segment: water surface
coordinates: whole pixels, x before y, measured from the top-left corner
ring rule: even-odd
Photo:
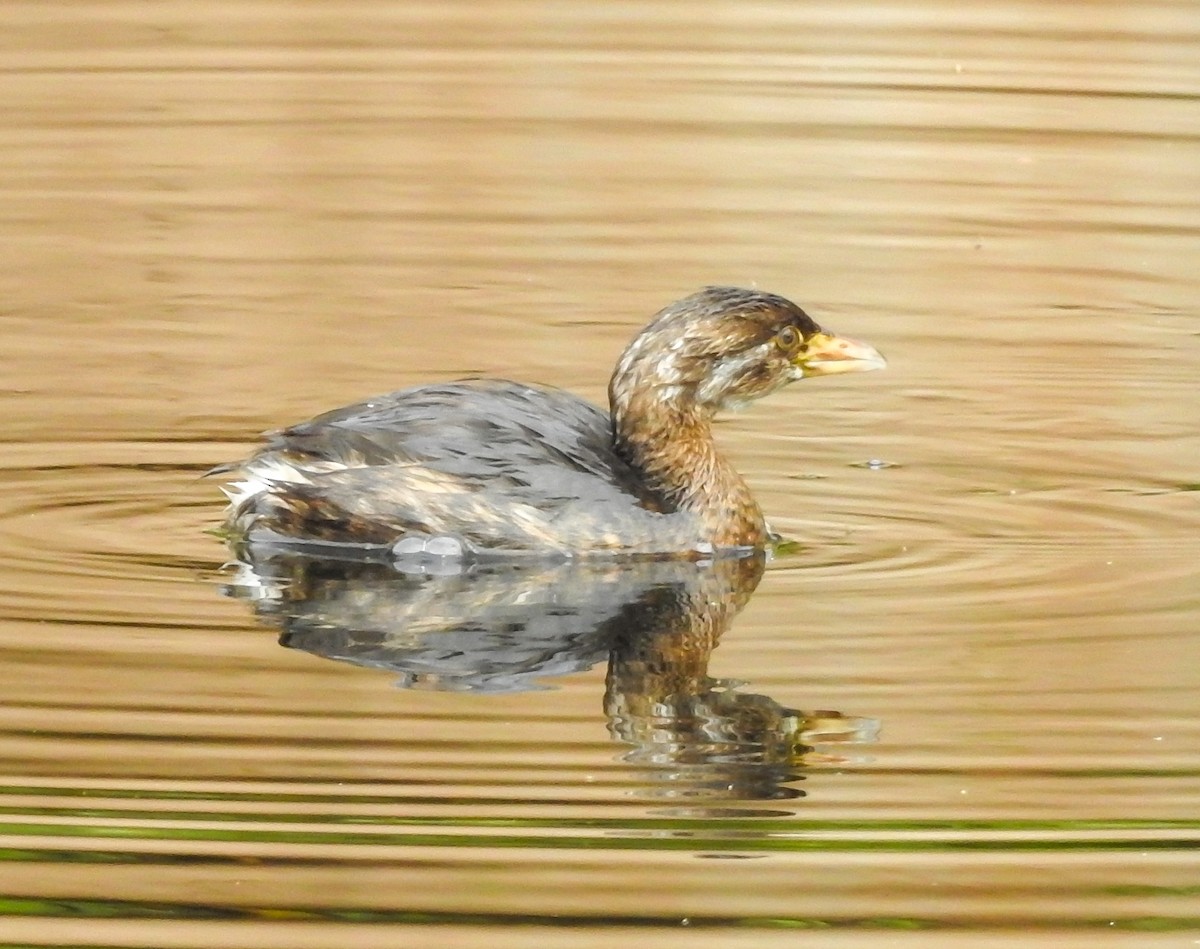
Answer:
[[[1191,944],[1197,931],[1200,563],[1200,255],[1200,18],[1193,4],[729,4],[542,4],[206,3],[156,8],[103,1],[10,6],[0,78],[9,117],[0,133],[4,438],[1,475],[0,935],[6,943],[45,946],[526,946],[532,937],[581,948],[630,941],[735,947],[805,939],[815,945]],[[667,706],[630,653],[611,671],[611,640],[575,639],[551,669],[522,654],[519,681],[542,691],[440,691],[425,677],[346,662],[347,639],[277,641],[282,621],[258,600],[221,594],[238,579],[214,537],[221,498],[202,470],[248,451],[257,432],[375,392],[478,372],[555,383],[601,401],[615,354],[655,309],[707,282],[755,285],[794,297],[831,328],[875,342],[891,359],[888,372],[800,384],[727,421],[720,437],[795,550],[767,564],[740,614],[704,619],[705,638],[636,641],[678,661],[687,702]],[[657,589],[691,590],[714,577],[538,577],[529,590],[560,584],[588,617]],[[449,595],[437,580],[415,585],[445,615],[539,603],[492,588]],[[387,604],[373,587],[323,581],[338,605]]]

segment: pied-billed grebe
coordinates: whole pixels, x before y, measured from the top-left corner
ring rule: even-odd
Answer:
[[[336,410],[268,436],[266,445],[244,462],[215,470],[241,470],[242,479],[224,488],[231,501],[225,528],[235,541],[280,540],[317,545],[388,545],[395,557],[501,553],[707,556],[715,551],[764,547],[770,537],[762,514],[744,481],[717,450],[711,431],[715,412],[740,407],[800,378],[882,368],[885,360],[871,346],[825,333],[801,308],[776,294],[712,286],[666,307],[631,342],[619,359],[609,386],[611,415],[563,390],[499,380],[477,380],[417,386]]]

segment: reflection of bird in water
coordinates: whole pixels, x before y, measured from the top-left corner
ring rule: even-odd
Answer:
[[[260,616],[282,628],[281,643],[320,655],[395,672],[404,687],[496,692],[538,688],[540,678],[580,671],[609,658],[605,703],[612,735],[634,747],[625,757],[657,794],[704,799],[778,799],[799,794],[788,786],[811,759],[814,735],[823,742],[868,740],[874,723],[833,713],[805,713],[783,707],[766,696],[737,691],[736,684],[707,676],[710,653],[762,578],[765,558],[760,554],[709,561],[653,560],[628,563],[588,559],[546,563],[502,561],[442,566],[441,572],[400,572],[388,563],[318,560],[282,548],[242,566],[230,593],[252,599]]]
[[[496,561],[467,565],[452,562],[439,572],[400,572],[388,564],[311,559],[276,549],[275,555],[241,564],[230,593],[254,600],[259,616],[281,627],[281,644],[326,657],[394,671],[401,687],[445,691],[507,692],[540,688],[539,679],[587,669],[605,659],[617,634],[641,601],[663,586],[683,583],[685,575],[702,568],[688,561],[651,561],[622,565],[612,562],[564,561],[556,563]]]
[[[765,547],[769,530],[745,482],[717,450],[711,433],[714,413],[743,406],[800,378],[881,368],[884,360],[872,347],[825,333],[800,307],[777,295],[733,288],[707,288],[666,308],[631,342],[618,361],[609,388],[611,415],[562,390],[491,380],[419,386],[339,409],[271,435],[265,447],[242,463],[214,470],[241,472],[241,479],[226,489],[231,501],[226,530],[237,540],[290,538],[297,546],[324,544],[381,545],[400,557],[459,556],[475,553],[609,554],[705,557],[715,550]]]
[[[635,764],[655,787],[654,796],[708,801],[727,799],[758,800],[792,798],[803,793],[785,784],[803,779],[799,772],[816,754],[813,742],[860,741],[872,739],[876,723],[830,711],[806,712],[782,706],[767,696],[737,691],[738,682],[711,678],[706,670],[719,638],[750,597],[762,576],[762,557],[720,560],[693,584],[663,592],[674,600],[646,630],[630,627],[620,634],[609,657],[605,705],[613,735],[635,747],[624,759]]]

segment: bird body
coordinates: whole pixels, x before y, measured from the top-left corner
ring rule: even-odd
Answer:
[[[225,491],[231,502],[225,528],[236,539],[253,540],[255,536],[350,545],[387,545],[397,555],[521,554],[663,556],[703,557],[725,549],[762,547],[769,537],[764,518],[747,485],[716,448],[710,427],[715,412],[740,407],[803,376],[880,368],[884,361],[872,347],[826,334],[802,309],[776,295],[733,288],[708,288],[662,310],[623,352],[609,386],[611,414],[564,390],[501,380],[477,380],[415,386],[338,409],[268,436],[266,444],[245,461],[214,470],[242,473]]]

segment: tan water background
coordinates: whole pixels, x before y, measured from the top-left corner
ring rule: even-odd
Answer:
[[[0,3],[0,841],[0,944],[81,947],[827,946],[1196,945],[1200,927],[1200,7],[1193,2],[514,2],[68,2]],[[603,665],[553,680],[554,690],[494,696],[398,690],[389,675],[281,648],[244,602],[221,596],[220,494],[199,473],[249,450],[258,432],[375,392],[478,372],[559,384],[599,401],[619,349],[658,307],[707,283],[754,285],[795,298],[831,328],[872,341],[891,359],[888,372],[800,384],[727,421],[720,433],[775,525],[804,546],[775,562],[712,660],[713,671],[789,707],[835,711],[867,723],[847,741],[819,743],[783,799],[690,808],[664,792],[607,729]]]

